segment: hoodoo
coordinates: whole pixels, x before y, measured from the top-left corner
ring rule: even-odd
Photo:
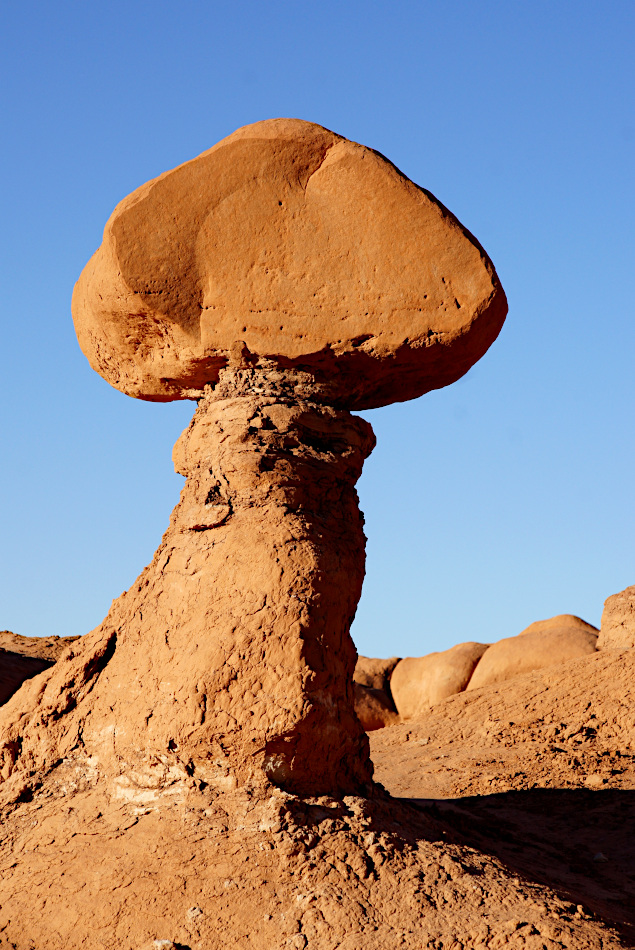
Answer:
[[[506,312],[505,294],[483,249],[447,210],[379,154],[309,122],[279,118],[240,129],[202,155],[139,188],[116,208],[105,228],[103,241],[74,288],[73,313],[79,342],[94,368],[125,393],[150,400],[197,399],[195,418],[175,447],[174,462],[187,481],[155,558],[96,630],[84,638],[27,697],[24,689],[4,712],[3,774],[47,769],[63,755],[82,755],[123,794],[140,795],[180,776],[216,787],[275,785],[299,794],[368,792],[372,774],[367,738],[353,710],[354,647],[349,634],[364,575],[364,534],[354,485],[375,442],[371,426],[349,412],[411,398],[457,380],[481,357],[500,331]]]
[[[109,382],[132,396],[155,400],[196,399],[194,418],[175,446],[174,463],[187,482],[154,559],[96,629],[70,645],[54,666],[26,681],[0,711],[0,947],[70,950],[96,946],[109,950],[271,950],[520,947],[617,948],[612,931],[539,881],[528,883],[484,846],[473,847],[471,822],[393,798],[373,782],[368,740],[354,711],[355,650],[349,631],[363,583],[365,542],[355,485],[374,443],[372,428],[351,411],[409,399],[459,379],[498,336],[506,311],[506,299],[491,263],[480,245],[434,197],[414,184],[381,155],[309,122],[279,119],[241,129],[199,157],[141,187],[113,211],[102,244],[79,278],[72,304],[78,338],[90,362]],[[364,672],[370,696],[387,682],[389,662]],[[406,725],[378,731],[402,736],[417,762],[429,737],[410,743]]]

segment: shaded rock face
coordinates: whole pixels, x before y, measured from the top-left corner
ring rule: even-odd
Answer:
[[[354,702],[355,712],[363,728],[367,732],[393,725],[400,721],[399,715],[397,713],[390,695],[385,690],[364,686],[354,681]]]
[[[354,671],[355,711],[366,732],[396,724],[399,720],[390,689],[390,677],[399,660],[398,656],[386,659],[372,658],[359,655]]]
[[[371,658],[359,655],[355,666],[354,677],[355,682],[367,688],[380,689],[386,691],[390,694],[390,679],[394,669],[400,661],[400,657],[393,657],[385,659],[381,658]]]
[[[0,632],[0,649],[27,657],[36,658],[52,663],[56,662],[69,645],[78,640],[78,636],[62,637],[57,636],[39,637],[27,637],[6,630]]]
[[[79,342],[91,365],[114,386],[131,395],[156,400],[201,397],[205,386],[217,382],[220,369],[231,361],[232,348],[241,340],[249,351],[284,367],[310,370],[316,381],[315,400],[349,409],[369,408],[408,399],[456,381],[482,356],[500,332],[507,309],[505,295],[489,258],[471,234],[428,192],[413,183],[380,154],[317,125],[293,119],[275,119],[242,128],[196,158],[143,185],[118,205],[105,227],[103,242],[81,275],[73,296],[73,314]]]
[[[635,586],[631,586],[608,598],[605,603],[601,621],[601,628],[597,643],[598,649],[627,648],[635,648]]]
[[[25,637],[5,630],[0,632],[0,705],[4,705],[23,683],[52,666],[57,660],[67,646],[78,638],[74,637],[63,638],[57,637]]]
[[[41,769],[78,747],[127,794],[162,783],[168,774],[186,774],[215,787],[272,783],[297,792],[341,793],[364,789],[372,778],[367,739],[353,709],[353,672],[357,656],[349,634],[363,580],[365,539],[354,484],[375,441],[368,422],[301,398],[307,381],[261,368],[239,367],[223,371],[220,385],[200,402],[192,423],[174,447],[175,466],[188,479],[155,559],[130,590],[116,601],[102,626],[83,638],[50,673],[45,687],[25,688],[4,707],[2,765],[5,777],[18,768]]]
[[[25,656],[21,654],[5,650],[0,647],[0,705],[4,704],[19,688],[26,680],[30,679],[51,666],[52,662],[40,658]]]

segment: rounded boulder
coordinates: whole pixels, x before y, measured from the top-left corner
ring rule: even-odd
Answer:
[[[506,638],[491,645],[481,660],[467,686],[467,690],[494,685],[526,672],[559,664],[595,652],[597,647],[598,629],[572,615],[559,615],[548,620],[536,622],[514,637]]]
[[[507,310],[505,295],[492,264],[481,245],[435,197],[412,182],[381,154],[310,122],[276,118],[240,129],[196,158],[141,186],[116,207],[105,227],[102,244],[82,272],[73,294],[73,314],[78,340],[92,367],[115,387],[132,396],[159,401],[200,397],[206,384],[214,384],[234,353],[310,373],[316,380],[320,400],[345,409],[366,409],[413,398],[456,381],[483,355],[500,332]]]

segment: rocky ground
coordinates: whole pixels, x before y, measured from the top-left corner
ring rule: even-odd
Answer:
[[[496,686],[460,694],[433,708],[426,717],[371,733],[375,777],[390,793],[367,798],[301,798],[273,788],[266,794],[214,789],[180,778],[158,777],[155,790],[124,785],[115,794],[102,782],[97,764],[80,755],[57,764],[38,788],[13,797],[4,812],[0,853],[0,946],[20,950],[99,948],[106,950],[214,950],[221,947],[259,948],[436,948],[508,947],[547,948],[603,948],[635,945],[635,724],[632,717],[635,651],[605,651]]]
[[[524,880],[539,882],[618,927],[627,945],[635,945],[635,650],[607,650],[564,664],[520,676],[497,687],[458,694],[415,721],[370,734],[375,776],[395,797],[415,802],[425,815],[450,823],[452,842],[470,845],[501,860],[506,867]]]

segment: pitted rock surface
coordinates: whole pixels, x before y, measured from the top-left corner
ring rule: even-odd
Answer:
[[[72,647],[47,677],[25,685],[0,714],[0,762],[4,775],[41,770],[79,746],[98,761],[111,782],[154,788],[156,776],[182,772],[214,786],[272,783],[300,792],[337,794],[362,790],[371,779],[368,740],[354,712],[352,679],[356,655],[349,631],[363,583],[365,539],[354,484],[375,441],[370,424],[348,412],[272,394],[228,397],[232,372],[225,370],[222,394],[210,391],[174,448],[175,466],[188,478],[160,548],[133,587],[116,601],[103,624]],[[273,394],[275,387],[263,372],[260,389]]]

